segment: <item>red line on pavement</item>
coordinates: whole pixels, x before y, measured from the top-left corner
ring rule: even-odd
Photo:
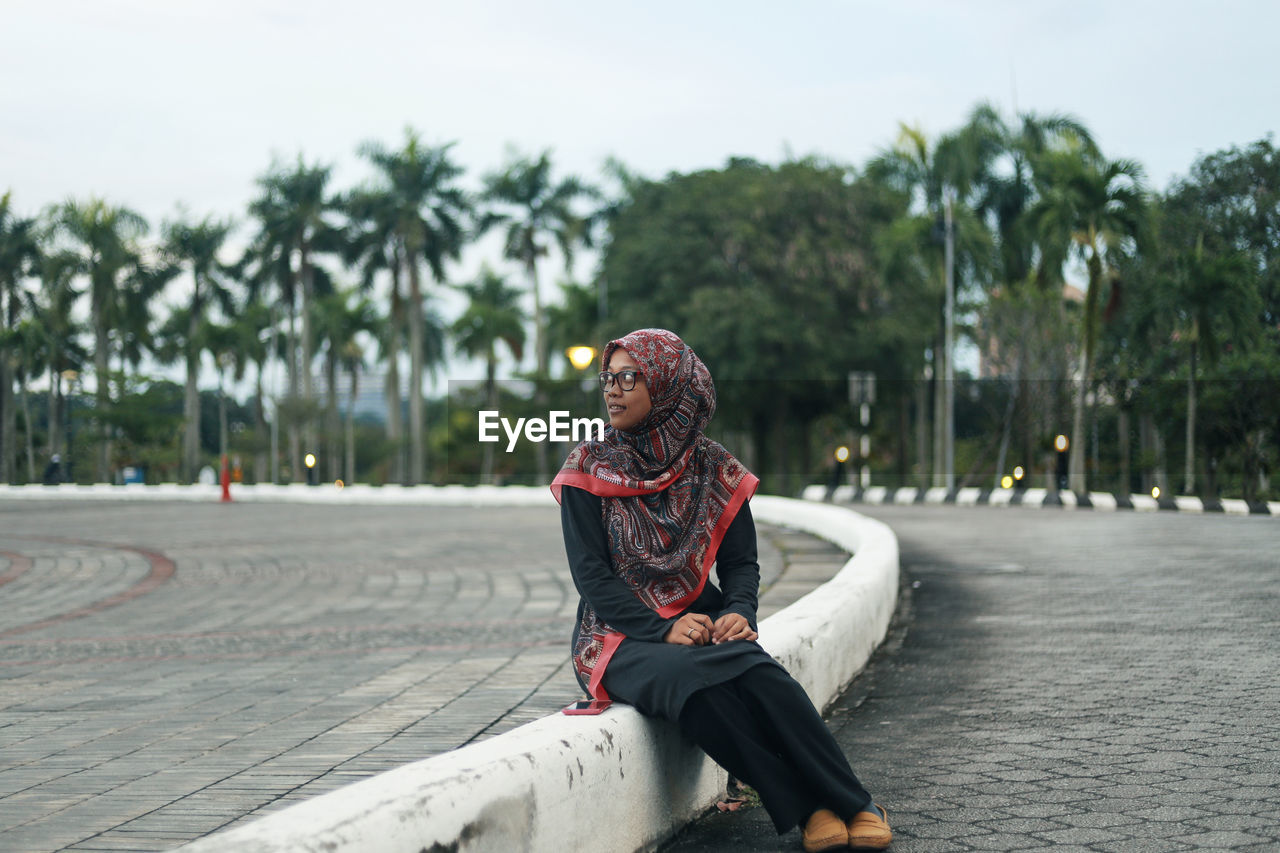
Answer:
[[[565,644],[562,639],[526,642],[411,645],[364,648],[342,648],[322,650],[312,649],[297,649],[278,652],[269,651],[210,654],[182,654],[141,656],[85,657],[62,660],[56,659],[37,659],[22,661],[0,661],[0,667],[29,666],[61,666],[88,663],[96,664],[175,661],[206,661],[239,660],[259,658],[264,659],[311,656],[327,657],[331,656],[409,652],[434,652],[503,649],[516,650],[559,646]]]
[[[4,557],[8,559],[10,563],[10,567],[4,574],[0,574],[0,587],[5,584],[14,580],[30,568],[32,564],[31,559],[21,554],[7,551],[0,551],[0,557]]]
[[[31,539],[59,544],[68,544],[128,551],[136,553],[146,558],[150,564],[150,573],[133,586],[121,592],[80,608],[32,623],[0,631],[0,638],[37,630],[56,624],[90,615],[118,605],[147,594],[171,578],[175,570],[174,562],[162,554],[130,546],[70,539],[20,536],[14,538]]]

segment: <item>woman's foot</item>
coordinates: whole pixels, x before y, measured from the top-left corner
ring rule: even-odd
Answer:
[[[873,803],[865,810],[860,812],[849,821],[847,827],[849,847],[855,850],[885,850],[892,840],[892,833],[887,821],[887,814],[884,809]]]
[[[818,853],[846,848],[849,843],[849,834],[845,823],[833,812],[827,809],[819,809],[810,816],[803,829],[802,838],[803,847],[806,853]]]

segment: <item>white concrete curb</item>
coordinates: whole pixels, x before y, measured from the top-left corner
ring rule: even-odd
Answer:
[[[816,707],[825,709],[865,664],[870,655],[885,636],[896,605],[899,574],[898,539],[887,525],[835,506],[814,504],[780,497],[758,496],[751,501],[753,516],[762,521],[801,530],[829,541],[854,555],[832,580],[760,623],[761,644],[805,687]]]
[[[653,847],[707,808],[724,792],[725,774],[667,723],[646,718],[627,706],[617,706],[594,718],[553,715],[491,739],[384,773],[179,848],[186,853],[418,853],[422,851],[565,850],[631,851]],[[842,507],[760,495],[752,500],[753,515],[760,521],[792,527],[819,536],[854,554],[835,578],[760,624],[761,643],[792,672],[820,708],[827,707],[860,669],[887,632],[896,602],[899,572],[897,539],[887,526]],[[350,504],[389,503],[494,507],[554,505],[547,488],[501,487],[351,487],[341,490],[328,486],[233,486],[234,500]],[[78,487],[0,487],[0,499],[186,500],[217,502],[218,486],[96,486]]]

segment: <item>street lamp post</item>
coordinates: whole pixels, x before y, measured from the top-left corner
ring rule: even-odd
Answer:
[[[277,342],[278,334],[275,305],[273,305],[270,313],[271,321],[270,336],[271,340],[269,356],[273,363],[271,383],[272,410],[272,420],[270,432],[271,454],[270,473],[272,485],[280,483],[279,468],[279,422],[280,418],[279,405],[279,362],[277,356]]]
[[[830,503],[833,499],[837,488],[841,485],[844,478],[845,465],[851,455],[848,446],[841,445],[835,450],[834,457],[835,462],[825,495],[825,501]]]
[[[850,371],[848,375],[848,388],[850,405],[858,410],[859,438],[858,448],[860,465],[859,474],[859,487],[864,490],[870,486],[869,458],[870,454],[870,435],[869,426],[871,405],[875,403],[875,374],[867,371]]]
[[[74,446],[74,423],[72,415],[72,405],[75,383],[78,378],[78,372],[72,368],[61,371],[61,375],[67,384],[67,390],[64,396],[65,422],[66,426],[65,434],[66,445],[62,460],[63,465],[62,482],[71,482],[73,471],[72,451]]]
[[[954,441],[954,314],[955,308],[953,192],[949,187],[945,192],[944,218],[945,228],[945,334],[943,363],[944,367],[944,460],[945,484],[948,494],[953,494],[955,490]]]
[[[1057,490],[1062,491],[1068,489],[1069,455],[1069,442],[1065,434],[1060,434],[1055,437],[1054,446],[1056,453],[1056,484]]]

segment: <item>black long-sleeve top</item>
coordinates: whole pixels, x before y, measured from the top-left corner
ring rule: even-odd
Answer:
[[[603,621],[630,639],[660,643],[679,615],[664,619],[644,604],[610,568],[608,541],[602,514],[602,499],[582,489],[566,486],[561,491],[561,518],[567,556],[575,586],[584,602],[589,602]],[[744,616],[755,630],[760,574],[759,570],[755,529],[748,502],[744,502],[727,529],[716,554],[716,572],[719,588],[708,580],[700,596],[685,610],[706,614],[716,618],[723,613],[734,612]]]

